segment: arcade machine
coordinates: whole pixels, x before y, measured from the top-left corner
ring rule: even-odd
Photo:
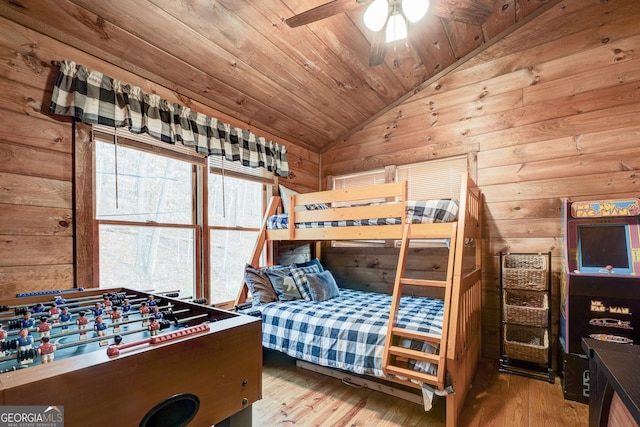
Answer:
[[[589,388],[588,360],[581,345],[582,337],[624,344],[640,343],[640,239],[639,228],[640,200],[636,199],[569,202],[565,199],[562,206],[563,250],[562,255],[560,341],[563,352],[563,389],[565,398],[588,404]]]

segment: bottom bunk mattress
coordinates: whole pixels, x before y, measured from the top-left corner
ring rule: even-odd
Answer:
[[[340,369],[358,374],[386,378],[382,368],[383,351],[386,338],[392,295],[359,291],[341,288],[339,297],[320,302],[298,300],[265,304],[260,306],[263,324],[263,347],[276,350],[295,358],[323,366]],[[419,331],[441,336],[445,302],[439,299],[404,296],[401,300],[397,323],[398,327]],[[438,350],[424,341],[407,340],[401,346],[434,353]],[[435,375],[435,368],[427,363],[409,361],[410,368]],[[425,385],[423,389],[426,409],[430,406],[433,388]]]

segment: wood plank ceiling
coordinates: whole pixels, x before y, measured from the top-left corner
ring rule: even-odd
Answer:
[[[425,83],[468,55],[504,35],[551,0],[434,0],[428,15],[416,24],[410,24],[408,40],[388,45],[384,62],[377,66],[369,66],[370,43],[374,34],[363,25],[364,5],[319,21],[291,29],[284,20],[330,0],[3,0],[0,4],[0,15],[174,90],[180,95],[200,102],[278,138],[320,153],[339,142],[396,103],[418,90]],[[465,22],[470,20],[454,17],[477,5],[490,7],[490,17],[481,25]]]

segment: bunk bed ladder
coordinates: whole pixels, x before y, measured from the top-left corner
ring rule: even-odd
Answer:
[[[384,348],[382,370],[388,375],[394,375],[429,384],[435,386],[440,390],[445,390],[445,373],[446,347],[441,343],[445,343],[449,327],[449,316],[453,278],[457,223],[443,223],[441,224],[418,225],[404,224],[403,233],[392,299],[387,336]],[[402,328],[397,325],[398,312],[404,285],[444,288],[444,310],[442,332],[441,336]],[[405,277],[406,265],[409,254],[409,244],[410,240],[442,238],[449,239],[449,253],[446,280],[435,280],[413,279]],[[413,350],[400,346],[399,342],[405,339],[413,339],[427,343],[439,350],[436,354]],[[407,358],[415,361],[431,363],[436,369],[436,373],[432,374],[411,369],[406,366]]]

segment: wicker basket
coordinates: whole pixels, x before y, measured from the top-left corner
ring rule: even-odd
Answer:
[[[543,291],[547,289],[548,271],[547,258],[545,255],[517,254],[508,254],[503,257],[502,273],[503,287],[509,289],[517,289]]]
[[[534,363],[545,364],[548,362],[549,339],[547,329],[524,326],[506,324],[504,327],[504,340],[505,354],[510,358]]]
[[[509,323],[541,327],[548,327],[548,313],[549,307],[547,294],[543,292],[538,292],[518,290],[505,290],[503,293],[503,298],[504,320]]]

